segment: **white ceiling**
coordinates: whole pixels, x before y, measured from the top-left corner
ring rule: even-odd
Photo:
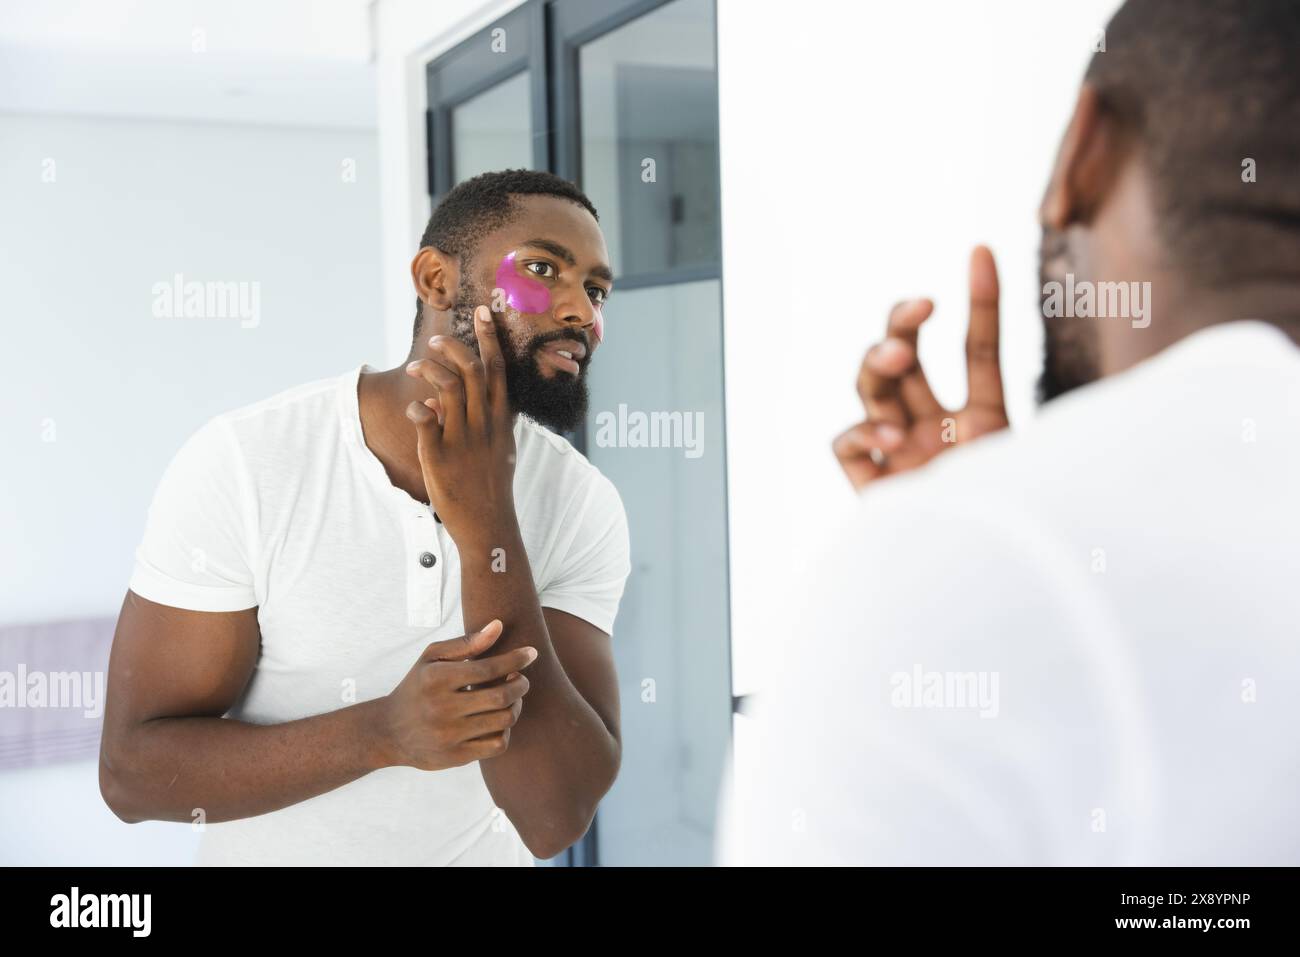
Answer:
[[[348,128],[374,128],[376,119],[376,85],[372,53],[371,0],[44,0],[0,0],[0,112],[53,113]]]

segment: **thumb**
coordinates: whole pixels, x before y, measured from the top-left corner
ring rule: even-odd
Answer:
[[[429,644],[424,653],[423,660],[463,660],[475,657],[484,653],[498,640],[504,630],[500,619],[493,619],[481,629],[463,636]]]

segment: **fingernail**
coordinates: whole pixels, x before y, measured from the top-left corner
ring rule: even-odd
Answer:
[[[539,654],[536,649],[530,647],[525,649],[528,653],[527,661],[530,664],[537,659]]]
[[[418,367],[418,359],[417,361],[413,361],[407,364],[406,369],[407,372],[411,372],[415,371]]]
[[[899,428],[890,424],[882,424],[877,427],[876,434],[878,439],[882,445],[894,446],[902,440],[903,434]]]
[[[490,320],[490,314],[485,308],[476,309],[476,317],[479,322],[486,325]]]

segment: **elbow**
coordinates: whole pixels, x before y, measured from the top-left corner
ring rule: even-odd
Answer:
[[[106,739],[101,745],[99,765],[99,788],[101,796],[107,806],[120,821],[129,824],[139,823],[148,819],[140,811],[128,781],[128,776],[124,771],[124,761]]]
[[[101,796],[108,808],[123,823],[132,824],[141,822],[144,818],[133,813],[130,807],[127,792],[122,783],[111,771],[107,769],[102,758],[99,769],[99,787]]]
[[[581,840],[589,830],[601,800],[615,781],[621,762],[621,749],[615,736],[609,762],[605,772],[595,784],[591,798],[585,800],[571,799],[566,807],[552,819],[525,826],[519,829],[520,838],[533,856],[542,860],[550,859],[563,852]]]
[[[538,860],[547,860],[560,854],[578,842],[586,833],[594,817],[594,812],[588,816],[574,815],[566,820],[547,822],[545,827],[534,827],[519,831],[519,835],[529,852]]]

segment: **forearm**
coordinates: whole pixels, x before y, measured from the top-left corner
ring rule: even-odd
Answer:
[[[107,803],[121,819],[132,822],[147,820],[191,821],[200,810],[208,823],[255,816],[283,808],[335,789],[387,764],[377,730],[383,698],[327,713],[282,724],[258,725],[217,717],[164,717],[142,722],[105,736],[100,765],[101,789]]]
[[[480,763],[485,782],[497,805],[502,808],[536,855],[551,856],[580,836],[590,822],[598,802],[611,785],[619,765],[620,751],[617,739],[568,678],[552,644],[517,523],[512,513],[491,530],[481,530],[460,550],[462,571],[462,605],[467,632],[482,627],[493,618],[501,619],[504,631],[491,653],[527,646],[537,649],[539,659],[528,669],[530,688],[506,753]]]

